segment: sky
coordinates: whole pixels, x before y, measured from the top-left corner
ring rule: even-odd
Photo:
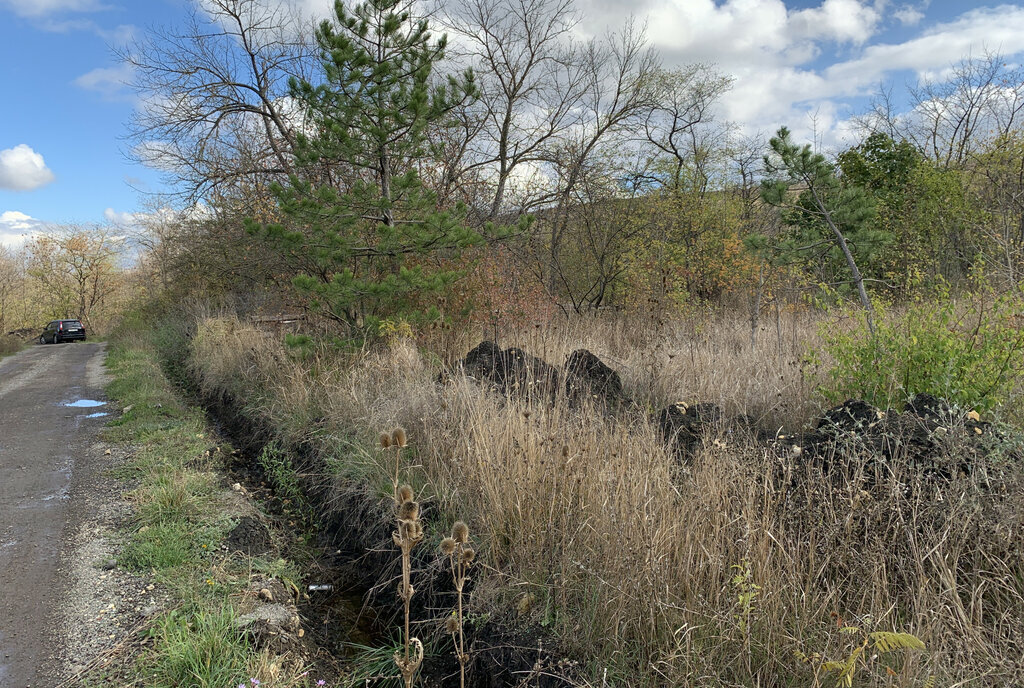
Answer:
[[[867,108],[870,94],[886,83],[898,94],[922,78],[939,78],[965,56],[996,50],[1011,64],[1024,59],[1024,4],[954,0],[578,0],[583,35],[599,35],[616,28],[631,13],[646,23],[649,39],[667,66],[704,62],[735,78],[734,86],[721,102],[721,118],[735,123],[748,133],[771,133],[784,124],[805,140],[813,136],[832,146],[852,145],[849,119]],[[125,85],[132,75],[116,60],[115,49],[154,26],[173,26],[185,16],[194,0],[0,0],[0,122],[0,244],[17,247],[33,234],[60,223],[124,224],[152,203],[152,195],[163,191],[158,173],[128,159],[125,124],[140,101]],[[331,0],[260,0],[269,3],[292,3],[311,13],[324,13]]]

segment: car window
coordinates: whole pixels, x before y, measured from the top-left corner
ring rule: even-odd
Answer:
[[[81,325],[80,321],[76,320],[64,320],[63,323],[67,326],[81,326]]]

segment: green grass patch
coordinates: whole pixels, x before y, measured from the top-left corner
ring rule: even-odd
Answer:
[[[124,412],[107,426],[106,439],[129,447],[131,457],[115,471],[115,477],[127,482],[135,510],[118,563],[128,570],[153,573],[176,607],[157,618],[147,632],[154,642],[135,662],[139,683],[152,687],[188,686],[198,688],[236,686],[259,674],[264,658],[232,624],[236,614],[234,602],[256,572],[280,575],[293,587],[300,576],[287,561],[266,562],[237,555],[227,555],[220,546],[236,516],[214,470],[216,458],[210,455],[215,442],[202,411],[181,401],[159,362],[157,348],[138,334],[113,340],[105,363],[114,378],[106,390],[110,398]],[[276,480],[287,486],[296,477],[279,456],[270,464]],[[215,455],[228,456],[230,449]]]
[[[119,557],[119,563],[127,569],[138,571],[154,570],[163,570],[182,566],[190,561],[194,553],[191,535],[185,524],[166,524],[168,525],[146,526],[132,534],[129,542]]]
[[[147,686],[151,688],[176,688],[182,686],[201,688],[223,688],[248,682],[248,667],[252,658],[252,648],[233,626],[235,614],[230,604],[223,603],[219,607],[190,605],[165,614],[149,632],[155,644],[153,653],[146,663]]]

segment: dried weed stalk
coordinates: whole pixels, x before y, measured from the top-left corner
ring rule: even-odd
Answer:
[[[380,433],[380,444],[383,450],[394,449],[396,457],[393,488],[396,513],[397,528],[393,533],[393,541],[401,551],[402,575],[397,594],[404,604],[404,620],[403,651],[394,653],[394,661],[398,667],[406,687],[411,688],[417,672],[423,661],[424,649],[421,641],[410,634],[410,604],[415,591],[411,583],[411,550],[422,541],[424,536],[422,524],[419,517],[420,505],[414,498],[413,489],[408,485],[399,485],[401,449],[407,447],[407,436],[405,430],[399,427],[389,433]]]
[[[457,596],[457,608],[455,616],[449,617],[445,630],[452,635],[460,668],[460,687],[465,688],[465,669],[470,655],[465,651],[464,634],[463,593],[465,584],[468,579],[468,571],[475,559],[475,551],[469,543],[469,528],[463,521],[457,521],[453,526],[451,536],[443,539],[440,545],[441,553],[448,557],[450,564]]]

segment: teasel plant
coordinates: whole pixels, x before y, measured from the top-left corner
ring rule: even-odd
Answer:
[[[449,558],[457,599],[457,607],[454,615],[449,617],[446,623],[446,631],[452,635],[460,668],[460,687],[465,688],[465,670],[470,656],[465,649],[464,631],[463,598],[464,587],[468,577],[468,572],[475,559],[476,552],[469,543],[469,528],[463,521],[457,521],[453,526],[451,536],[443,539],[440,544],[441,553]]]
[[[406,688],[411,688],[418,670],[423,661],[424,651],[422,642],[410,634],[410,604],[415,590],[411,583],[411,550],[423,540],[424,533],[420,517],[420,505],[414,498],[413,489],[408,485],[400,485],[395,492],[397,529],[393,533],[393,541],[401,551],[402,573],[398,594],[404,605],[404,621],[403,650],[395,651],[394,660],[404,681]]]
[[[393,450],[395,453],[395,464],[393,480],[393,494],[396,504],[401,505],[401,501],[398,494],[400,481],[401,457],[402,449],[408,446],[406,431],[401,427],[397,427],[390,433],[382,432],[379,439],[380,445],[383,450]]]

